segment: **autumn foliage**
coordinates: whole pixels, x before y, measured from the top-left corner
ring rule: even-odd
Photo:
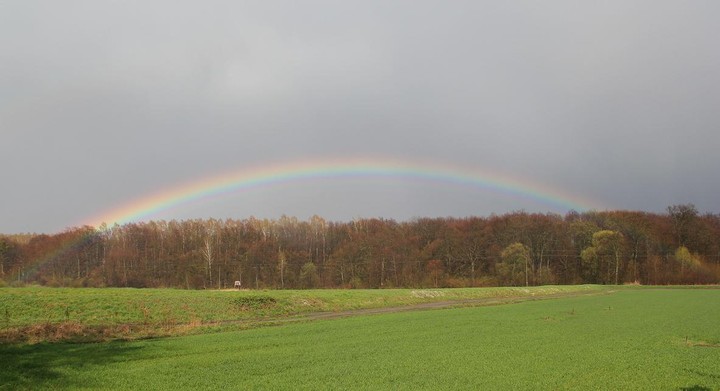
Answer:
[[[54,235],[0,235],[0,283],[10,285],[32,283],[55,286],[175,287],[193,289],[232,288],[234,281],[242,281],[242,288],[332,288],[437,287],[592,283],[611,284],[633,283],[652,284],[716,284],[720,282],[720,215],[710,214],[700,215],[691,204],[668,207],[668,214],[625,211],[569,213],[565,216],[519,212],[487,217],[449,218],[421,218],[406,222],[381,219],[359,219],[349,222],[330,222],[316,216],[305,222],[288,216],[277,219],[154,221],[98,228],[86,227],[73,228]]]

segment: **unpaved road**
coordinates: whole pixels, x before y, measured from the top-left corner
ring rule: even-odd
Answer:
[[[372,308],[331,312],[313,312],[282,317],[271,317],[251,319],[229,320],[220,321],[203,324],[204,325],[256,324],[260,325],[265,324],[282,324],[286,323],[319,320],[336,319],[357,316],[394,313],[447,308],[487,306],[496,305],[520,303],[521,302],[573,297],[603,295],[615,293],[616,289],[598,292],[581,292],[553,294],[519,297],[497,297],[423,303],[401,306],[392,307]]]

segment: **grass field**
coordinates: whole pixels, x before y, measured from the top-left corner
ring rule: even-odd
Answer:
[[[51,343],[0,345],[0,389],[253,389],[594,389],[703,390],[720,389],[720,289],[652,289],[622,288],[611,294],[570,297],[495,306],[394,313],[298,323],[248,330],[126,342],[121,341],[86,344]]]
[[[17,341],[34,342],[48,340],[95,340],[172,335],[212,331],[218,328],[246,328],[321,312],[336,312],[361,309],[397,307],[425,303],[486,299],[521,299],[543,297],[549,295],[600,293],[608,290],[602,286],[583,285],[579,286],[553,286],[521,288],[446,289],[326,290],[211,291],[166,289],[96,288],[48,288],[44,287],[0,288],[0,341]]]

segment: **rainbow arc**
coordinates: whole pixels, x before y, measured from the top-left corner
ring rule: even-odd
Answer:
[[[245,168],[215,176],[205,178],[163,190],[135,200],[85,220],[81,225],[91,225],[97,227],[104,223],[109,226],[143,220],[166,210],[190,203],[224,194],[228,194],[276,185],[320,179],[377,178],[396,178],[402,180],[413,180],[470,187],[538,201],[556,209],[579,210],[601,209],[598,203],[568,192],[524,179],[514,178],[500,173],[433,162],[404,160],[381,158],[345,158],[343,159],[317,159]]]

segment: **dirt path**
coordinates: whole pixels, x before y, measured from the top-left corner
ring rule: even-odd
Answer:
[[[228,320],[206,323],[202,325],[221,325],[244,324],[251,325],[274,324],[281,324],[285,323],[335,319],[358,316],[407,312],[426,310],[465,307],[472,307],[511,304],[522,302],[586,296],[592,296],[616,293],[616,289],[598,292],[582,292],[551,294],[538,296],[516,297],[467,299],[450,301],[432,302],[393,307],[371,308],[330,312],[314,312],[283,317],[271,317],[251,319]]]

